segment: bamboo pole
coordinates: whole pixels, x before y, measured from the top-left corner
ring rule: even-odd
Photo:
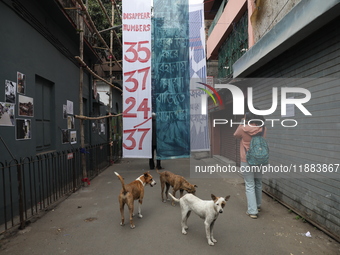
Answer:
[[[123,115],[121,112],[120,114],[114,115],[108,114],[110,115],[95,117],[91,117],[80,115],[75,115],[73,116],[77,119],[86,120],[96,120],[103,119],[107,118],[116,117]]]
[[[118,16],[121,22],[122,22],[122,18],[120,14],[119,15],[119,10],[115,0],[111,0],[111,1],[114,5],[115,9],[117,10]]]
[[[115,62],[122,70],[122,67],[112,52],[107,44],[98,31],[93,21],[86,8],[86,7],[82,1],[83,0],[76,0],[76,2],[80,5],[82,10],[86,16],[88,20],[88,21],[93,28],[95,32],[98,37],[102,42],[107,49],[109,50],[111,55],[115,61]],[[83,59],[82,57],[81,59]]]
[[[97,0],[97,1],[99,4],[104,14],[111,25],[111,27],[113,26],[114,22],[114,18],[112,18],[112,21],[110,18],[101,0]],[[121,47],[122,47],[122,45],[117,33],[115,32],[117,31],[111,30],[117,39]],[[114,17],[114,12],[113,1],[112,4],[112,17]],[[111,50],[112,52],[112,49]]]
[[[107,81],[103,78],[98,75],[89,67],[87,65],[79,56],[75,56],[75,57],[77,60],[82,66],[84,68],[87,70],[94,76],[100,80],[104,82],[114,88],[120,91],[120,92],[124,92],[120,88]]]
[[[110,143],[113,141],[112,136],[112,120],[113,119],[109,118],[109,139]],[[112,90],[110,86],[109,97],[109,113],[111,113],[112,105]],[[110,50],[112,53],[113,49],[113,34],[114,30],[111,30],[110,33]],[[111,13],[112,11],[111,20],[111,26],[113,26],[114,22],[114,7],[112,3],[111,8]],[[110,58],[110,74],[109,72],[110,78],[110,83],[112,83],[112,62],[112,58]],[[112,146],[110,146],[110,163],[112,160]],[[102,2],[99,0],[98,0],[98,1]]]
[[[83,59],[84,51],[84,18],[83,13],[78,13],[79,19],[79,28],[80,42],[79,49],[80,59]],[[83,115],[83,80],[84,74],[83,65],[80,65],[79,88],[79,111],[80,115]],[[81,148],[85,148],[85,140],[84,123],[82,119],[80,119],[80,142]],[[81,155],[83,179],[87,178],[86,160],[85,155],[83,152]],[[87,182],[84,182],[84,186],[85,184]]]

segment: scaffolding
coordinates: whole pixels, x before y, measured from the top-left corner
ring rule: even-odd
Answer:
[[[121,40],[114,29],[122,27],[120,25],[116,26],[114,23],[115,11],[121,23],[122,20],[116,0],[111,0],[111,18],[101,0],[96,0],[96,1],[109,25],[109,28],[99,31],[88,10],[88,0],[58,0],[59,4],[68,18],[74,25],[79,35],[79,56],[75,56],[75,58],[79,64],[79,115],[75,115],[75,118],[79,119],[80,123],[80,147],[85,148],[85,134],[83,122],[86,120],[90,120],[108,118],[119,116],[119,115],[111,115],[111,109],[108,110],[108,115],[95,117],[84,116],[83,109],[83,87],[84,69],[97,79],[104,82],[112,88],[122,92],[122,89],[112,84],[112,71],[113,63],[119,67],[120,71],[122,71],[121,60],[118,60],[113,52],[113,43],[114,37],[118,42],[118,46],[121,50],[122,46]],[[85,63],[84,56],[84,44],[88,44],[93,50],[108,52],[109,56],[110,75],[109,80],[107,80],[100,76]],[[82,158],[83,179],[87,178],[86,163],[85,155],[83,153]],[[106,31],[110,31],[110,40],[109,45],[104,39],[101,33]],[[112,90],[110,89],[109,102],[110,100],[108,107],[111,108]],[[111,137],[111,121],[109,121],[109,125],[110,135]],[[97,46],[97,39],[101,43],[100,47]],[[110,162],[112,158],[112,153],[110,150]]]

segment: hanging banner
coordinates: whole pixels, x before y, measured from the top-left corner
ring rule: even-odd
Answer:
[[[190,106],[191,112],[190,114],[191,118],[190,127],[191,147],[191,151],[210,151],[210,144],[208,124],[208,113],[202,113],[202,104],[207,104],[206,96],[207,96],[206,92],[203,89],[202,83],[207,83],[206,79],[207,73],[206,64],[205,41],[204,11],[203,0],[189,0],[189,47],[190,69]]]
[[[189,58],[189,15],[188,0],[153,0],[154,11],[153,26],[153,39],[154,37],[152,66],[153,72],[152,81],[154,101],[156,115],[157,159],[166,159],[186,157],[190,157],[190,81]]]
[[[123,158],[151,158],[152,120],[151,97],[151,0],[122,0],[122,20],[123,42]]]

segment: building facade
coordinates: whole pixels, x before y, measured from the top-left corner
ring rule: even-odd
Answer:
[[[0,102],[3,109],[0,121],[1,135],[8,148],[0,146],[0,162],[10,159],[8,150],[17,158],[24,157],[47,152],[64,150],[70,148],[68,141],[63,140],[63,133],[75,131],[78,142],[75,146],[80,146],[80,121],[74,116],[80,113],[79,89],[80,85],[80,64],[75,57],[80,55],[80,41],[78,26],[76,22],[78,9],[72,1],[35,1],[29,4],[24,1],[2,1],[1,16],[2,22],[1,31],[4,36],[1,45],[2,56],[1,61],[1,76],[3,83],[1,91],[3,98]],[[112,110],[101,102],[94,85],[96,78],[84,69],[82,92],[83,115],[93,117],[104,116]],[[94,68],[97,64],[102,62],[102,58],[93,45],[95,36],[93,29],[85,21],[84,52],[84,60],[87,65]],[[85,145],[100,143],[107,140],[108,132],[93,132],[94,125],[101,126],[95,121],[88,121],[84,124],[85,134]],[[110,104],[114,106],[112,114],[121,113],[121,93],[112,89],[114,102]],[[17,123],[23,125],[24,132],[18,127]],[[121,86],[119,82],[114,82],[117,87]],[[28,112],[29,103],[32,109]],[[103,86],[111,87],[103,82]],[[107,119],[104,127],[107,129]],[[10,94],[14,99],[10,99]]]
[[[301,123],[293,129],[268,125],[268,141],[271,149],[270,154],[270,164],[276,165],[299,164],[332,164],[338,161],[340,153],[339,141],[340,137],[339,126],[340,116],[338,110],[340,105],[338,99],[340,95],[339,83],[340,71],[340,54],[339,15],[340,1],[329,1],[322,3],[318,1],[287,1],[285,5],[271,1],[248,1],[231,1],[226,2],[221,15],[216,23],[221,25],[219,30],[211,32],[212,37],[208,37],[207,44],[208,62],[210,58],[222,63],[232,60],[232,65],[218,65],[220,77],[216,77],[217,83],[227,83],[233,79],[259,79],[263,82],[250,84],[254,89],[253,103],[263,109],[269,109],[271,100],[270,93],[273,86],[267,82],[271,80],[279,90],[290,85],[286,83],[297,78],[308,82],[302,86],[311,92],[312,98],[307,105],[312,113],[311,117],[306,117],[298,110],[290,112]],[[340,236],[340,220],[339,216],[340,204],[340,182],[338,178],[308,178],[273,178],[264,180],[264,191],[276,198],[304,218],[313,223],[338,240]],[[234,161],[239,165],[238,141],[231,137],[236,127],[220,127],[212,129],[212,154],[219,154]],[[236,28],[246,11],[247,24],[248,48],[235,61],[231,58],[226,58],[223,49],[223,45],[231,34],[227,25],[233,23],[232,27]],[[224,110],[214,111],[210,114],[212,118],[233,119],[237,121],[242,117],[234,117],[232,109],[232,98],[229,91],[219,90],[227,103]],[[231,44],[234,49],[240,49],[245,42],[239,41]],[[284,120],[284,116],[276,111],[271,118]],[[232,69],[229,74],[221,72],[223,67],[228,70]],[[247,98],[247,88],[243,87],[243,91]],[[246,29],[237,29],[238,34]],[[223,18],[225,13],[229,20]],[[283,83],[277,82],[283,79]]]
[[[110,114],[114,115],[121,112],[121,94],[118,90],[113,97],[112,108],[109,108],[101,102],[94,85],[97,78],[89,70],[102,61],[102,57],[94,45],[98,39],[89,18],[84,18],[84,27],[80,28],[79,23],[86,15],[83,8],[73,1],[65,0],[27,1],[19,0],[5,0],[0,2],[0,31],[2,35],[0,42],[0,79],[3,84],[0,88],[0,161],[0,181],[2,188],[0,192],[0,233],[16,223],[18,214],[22,223],[26,220],[25,215],[29,218],[70,190],[74,190],[110,164],[110,160],[118,160],[120,156],[121,127],[120,118],[104,118]],[[90,118],[81,122],[79,114]],[[84,35],[82,44],[80,34]],[[83,138],[85,143],[80,146]],[[82,136],[82,125],[84,131]],[[120,85],[117,81],[116,86]]]

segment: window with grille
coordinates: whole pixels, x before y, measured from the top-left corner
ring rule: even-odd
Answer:
[[[228,37],[219,50],[218,59],[218,78],[228,78],[232,77],[233,73],[233,69],[232,67],[235,62],[247,51],[248,47],[248,12],[245,12],[242,17],[237,23],[233,24],[233,28],[231,32]]]

